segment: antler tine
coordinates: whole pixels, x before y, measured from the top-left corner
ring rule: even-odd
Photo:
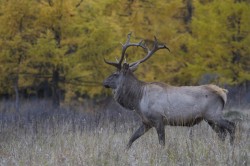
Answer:
[[[104,62],[117,68],[120,69],[121,67],[118,63],[114,62],[107,61],[104,57]]]
[[[167,49],[169,51],[171,50],[165,45],[159,45],[158,42],[157,38],[154,36],[154,45],[152,50],[150,50],[147,46],[146,48],[148,53],[147,54],[143,59],[137,61],[130,64],[130,68],[131,67],[137,64],[142,63],[144,62],[152,56],[157,50],[162,49]]]
[[[117,62],[118,64],[119,62],[119,61],[117,57],[115,58]]]
[[[121,42],[123,48],[122,51],[122,55],[119,61],[116,56],[116,61],[118,62],[112,62],[106,61],[105,57],[104,60],[104,62],[117,68],[117,69],[121,69],[121,64],[124,58],[125,53],[126,49],[128,46],[126,47],[127,44],[129,44],[131,35],[133,33],[130,32],[127,36],[127,40],[124,46]]]
[[[128,47],[132,46],[136,46],[139,47],[137,46],[144,48],[142,49],[146,49],[146,48],[143,44],[143,40],[142,40],[138,43],[130,43],[130,40],[132,33],[131,31],[127,36],[127,40],[125,44],[122,45],[122,53],[119,63],[121,65],[124,59],[125,53]]]
[[[136,43],[130,43],[130,40],[132,32],[130,32],[127,36],[127,40],[125,44],[122,44],[122,52],[120,60],[117,60],[117,62],[110,62],[105,60],[107,59],[104,59],[105,63],[109,64],[110,65],[114,66],[119,69],[121,69],[123,60],[124,60],[125,55],[127,48],[131,46],[135,46],[143,48],[145,50],[149,50],[144,44],[142,39],[140,42]]]

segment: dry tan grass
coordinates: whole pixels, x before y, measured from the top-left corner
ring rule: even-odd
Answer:
[[[166,136],[166,147],[161,147],[158,143],[156,131],[152,129],[136,141],[128,152],[125,148],[129,138],[134,130],[139,126],[136,118],[131,121],[128,119],[121,119],[125,117],[119,117],[115,120],[110,120],[101,115],[96,121],[94,114],[92,119],[81,122],[78,114],[75,116],[66,116],[69,118],[62,118],[56,114],[43,116],[41,113],[41,116],[31,117],[28,122],[21,119],[24,117],[7,122],[7,119],[1,121],[0,140],[0,165],[51,165],[55,166],[70,165],[87,165],[92,166],[113,165],[117,166],[124,165],[166,165],[170,166],[183,165],[183,166],[190,165],[209,165],[213,166],[224,165],[246,165],[250,164],[250,140],[249,131],[245,129],[238,129],[234,146],[230,145],[228,139],[224,142],[221,142],[216,135],[205,122],[192,128],[165,126]],[[245,121],[245,126],[249,126],[249,121]],[[90,122],[97,121],[94,123]]]

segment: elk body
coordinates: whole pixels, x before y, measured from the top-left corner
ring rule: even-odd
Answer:
[[[118,62],[109,62],[104,59],[107,64],[117,67],[117,71],[109,76],[103,83],[104,86],[113,90],[114,99],[123,107],[130,110],[134,110],[140,117],[142,121],[141,125],[132,135],[128,143],[127,148],[129,148],[135,140],[141,136],[151,128],[154,127],[157,132],[160,145],[165,145],[165,132],[164,127],[165,125],[180,126],[192,126],[197,124],[204,120],[209,124],[222,140],[225,140],[228,131],[230,135],[230,142],[233,143],[235,135],[235,124],[223,118],[222,111],[227,99],[227,91],[215,85],[185,86],[177,87],[158,82],[154,82],[148,83],[138,80],[133,73],[140,63],[144,62],[154,54],[158,49],[169,49],[164,45],[160,45],[155,37],[153,49],[149,50],[142,41],[138,43],[130,43],[130,35],[129,33],[127,41],[123,46],[121,58]],[[130,64],[126,63],[123,63],[126,49],[131,46],[135,46],[143,48],[147,51],[147,55],[142,59],[136,62]]]

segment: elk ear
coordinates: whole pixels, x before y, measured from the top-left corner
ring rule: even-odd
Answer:
[[[124,63],[122,69],[122,70],[125,74],[129,69],[129,65],[130,64]]]
[[[123,65],[123,69],[126,70],[130,69],[129,68],[129,64],[125,63]]]
[[[132,72],[136,71],[140,63],[139,62],[134,65],[130,67],[130,69]]]

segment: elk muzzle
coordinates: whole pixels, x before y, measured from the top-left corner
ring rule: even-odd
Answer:
[[[103,81],[103,86],[106,88],[110,88],[109,82],[106,80]]]

